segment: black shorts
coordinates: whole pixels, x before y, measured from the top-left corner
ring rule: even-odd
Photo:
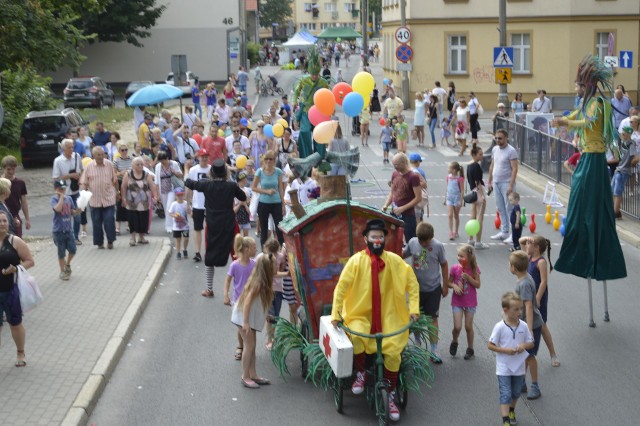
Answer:
[[[193,208],[192,210],[192,214],[194,226],[194,230],[197,231],[202,231],[204,228],[205,210],[203,209],[199,209]]]
[[[173,236],[173,237],[177,239],[182,238],[189,238],[189,230],[179,231],[174,230],[173,232],[172,230]]]
[[[420,308],[423,314],[435,318],[439,318],[439,313],[440,301],[442,296],[442,292],[441,288],[436,289],[436,290],[428,292],[419,292]]]

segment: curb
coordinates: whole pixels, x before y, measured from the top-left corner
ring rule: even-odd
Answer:
[[[170,257],[171,247],[169,239],[163,237],[162,246],[160,252],[150,269],[140,288],[125,312],[113,334],[106,345],[87,380],[84,384],[60,425],[67,426],[80,426],[86,424],[118,362],[122,355],[127,342],[130,337],[159,281]]]
[[[518,173],[518,181],[524,181],[528,187],[542,194],[545,192],[546,182],[552,180],[538,174],[521,164],[520,163]],[[616,229],[619,237],[632,246],[636,248],[640,248],[640,237],[637,233],[623,227],[616,223]],[[570,189],[562,185],[556,185],[556,192],[561,202],[567,207],[568,204]]]

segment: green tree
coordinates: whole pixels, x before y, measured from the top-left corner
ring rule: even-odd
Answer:
[[[293,13],[291,5],[293,0],[259,0],[259,14],[260,26],[264,28],[271,28],[273,23],[278,23],[281,27],[286,25],[288,19]]]
[[[166,9],[164,5],[156,6],[156,0],[101,0],[105,5],[98,10],[88,10],[82,13],[81,19],[77,20],[77,25],[82,28],[85,34],[95,34],[95,38],[91,38],[90,42],[126,42],[138,47],[144,46],[139,40],[149,37],[151,34],[148,30],[155,26],[157,21]]]

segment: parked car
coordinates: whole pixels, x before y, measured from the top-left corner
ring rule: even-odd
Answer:
[[[36,163],[51,163],[59,154],[59,144],[68,134],[70,129],[82,126],[88,127],[89,121],[85,120],[78,111],[72,108],[66,108],[61,110],[36,111],[28,113],[23,122],[20,137],[20,145],[23,167],[27,168],[31,167]]]
[[[184,95],[191,95],[191,90],[195,83],[195,81],[198,77],[194,73],[190,71],[186,71],[186,77],[184,85],[178,85],[177,87],[181,89]],[[166,84],[173,85],[171,86],[176,86],[173,72],[170,72],[167,77]]]
[[[66,87],[63,92],[64,106],[66,108],[75,106],[78,107],[91,107],[102,108],[104,104],[111,107],[115,107],[115,96],[109,85],[99,77],[81,77],[79,78],[71,78],[68,82]]]
[[[150,81],[134,81],[129,83],[125,91],[125,103],[133,93],[134,93],[138,90],[148,86],[150,86],[154,84],[154,82]]]

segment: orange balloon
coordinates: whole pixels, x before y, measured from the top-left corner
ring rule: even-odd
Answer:
[[[319,112],[323,114],[328,116],[332,115],[335,109],[335,99],[333,94],[330,90],[325,88],[322,88],[315,92],[314,97],[314,104]]]
[[[345,96],[353,91],[351,87],[348,83],[344,82],[339,82],[341,83],[336,84],[333,89],[332,91],[335,99],[335,101],[338,105],[342,105]]]

